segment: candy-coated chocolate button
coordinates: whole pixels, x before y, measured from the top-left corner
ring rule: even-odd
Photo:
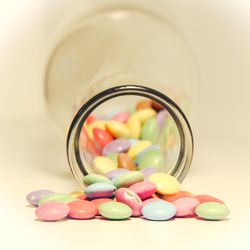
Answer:
[[[143,125],[141,133],[141,139],[143,140],[147,140],[152,142],[153,143],[157,141],[159,134],[159,126],[156,118],[155,117],[151,117],[153,118],[148,119]]]
[[[224,202],[219,199],[214,197],[210,195],[202,194],[198,195],[195,195],[194,197],[199,200],[200,203],[209,202],[216,202],[224,204]]]
[[[228,216],[230,212],[229,210],[224,204],[216,202],[205,202],[196,207],[195,212],[198,217],[203,219],[210,220],[220,220],[224,219]]]
[[[30,193],[26,196],[26,200],[32,205],[34,206],[38,206],[38,201],[44,197],[45,196],[54,192],[51,191],[46,189],[40,189],[42,190],[37,190]]]
[[[189,192],[185,191],[181,191],[173,195],[168,196],[164,196],[163,199],[169,202],[172,202],[178,199],[186,197],[193,197],[193,194]]]
[[[119,122],[112,120],[114,121],[110,120],[112,121],[107,121],[106,125],[107,129],[111,134],[113,137],[118,138],[128,138],[129,136],[129,130],[127,126],[123,123]]]
[[[113,139],[113,137],[106,131],[102,129],[98,128],[94,128],[93,131],[94,140],[99,146],[103,147],[107,144],[111,142]]]
[[[101,215],[105,218],[115,220],[119,220],[128,219],[132,214],[132,209],[128,206],[127,205],[120,202],[106,202],[108,203],[104,203],[99,207],[99,211]]]
[[[135,183],[140,182],[144,180],[144,177],[142,173],[138,171],[132,171],[119,175],[113,179],[112,180],[113,184],[118,188],[124,187],[128,187],[134,184]]]
[[[54,201],[50,201],[50,202],[45,203],[38,207],[35,212],[36,215],[39,220],[48,221],[56,221],[64,219],[68,214],[69,212],[69,207],[67,204],[59,202]]]
[[[136,167],[134,163],[130,157],[125,153],[120,153],[118,156],[118,168],[122,168],[130,170],[136,170]]]
[[[106,156],[107,155],[114,153],[118,153],[125,152],[130,148],[131,144],[129,140],[125,139],[118,139],[114,140],[105,146],[102,151],[102,154]]]
[[[196,208],[200,203],[198,200],[193,197],[182,197],[184,198],[180,198],[172,202],[173,205],[175,205],[177,211],[176,214],[177,217],[191,216],[193,215]]]
[[[96,206],[98,211],[97,214],[97,215],[101,214],[99,212],[99,207],[104,203],[108,202],[112,202],[113,200],[114,199],[106,198],[98,198],[90,201]]]
[[[85,193],[86,192],[80,191],[76,191],[71,193],[70,192],[69,196],[77,199],[85,200],[87,197]]]
[[[94,217],[97,213],[97,208],[92,202],[84,200],[78,200],[70,203],[68,203],[69,208],[69,212],[68,215],[70,218],[77,219],[89,219]]]
[[[140,137],[141,131],[141,124],[140,120],[136,117],[132,116],[130,116],[127,122],[127,126],[129,130],[129,137],[132,138],[138,139]]]
[[[144,100],[140,100],[142,101],[137,102],[136,106],[136,110],[146,109],[151,108],[152,102],[152,100],[150,99],[146,99]]]
[[[73,201],[77,199],[76,198],[68,196],[68,195],[61,193],[53,193],[49,194],[45,196],[37,202],[39,206],[46,203],[51,201],[55,201],[59,202],[68,203]]]
[[[89,185],[100,182],[104,182],[111,183],[111,181],[106,177],[102,175],[98,174],[89,174],[83,177],[83,183],[88,186]]]
[[[134,184],[129,187],[129,189],[136,193],[142,200],[144,200],[148,198],[152,197],[152,196],[156,191],[156,185],[154,183],[146,181],[142,181],[144,182],[139,182]]]
[[[87,133],[89,138],[90,138],[92,141],[94,137],[93,133],[93,129],[95,128],[99,128],[103,130],[107,129],[106,128],[105,123],[106,125],[106,122],[102,120],[96,120],[90,123],[90,124],[86,126]]]
[[[143,155],[139,161],[138,166],[138,168],[139,170],[150,167],[154,167],[158,169],[160,169],[164,166],[165,162],[165,160],[164,156],[162,152],[158,150],[151,150]]]
[[[129,172],[129,170],[127,169],[116,169],[114,170],[113,170],[107,173],[106,176],[108,178],[111,180],[118,176],[119,175]]]
[[[180,190],[180,184],[176,178],[168,174],[164,173],[154,173],[156,174],[152,174],[149,178],[149,181],[155,184],[157,188],[157,192],[164,195],[169,195],[178,193]]]
[[[128,154],[130,158],[135,159],[140,152],[141,154],[141,152],[152,144],[150,141],[139,141],[139,142],[129,148],[131,149],[128,150]]]
[[[114,194],[115,189],[116,191],[116,187],[114,185],[104,182],[98,182],[100,183],[96,183],[89,186],[85,189],[85,192],[90,199],[112,197]]]
[[[142,157],[150,151],[157,151],[155,150],[161,151],[161,147],[158,145],[152,145],[148,147],[147,147],[142,151],[138,154],[135,160],[135,163],[138,164],[139,164],[140,161]]]
[[[156,116],[156,111],[151,108],[146,108],[148,109],[142,109],[135,112],[132,116],[138,118],[141,123],[143,123],[152,117]]]
[[[104,175],[110,171],[117,168],[117,165],[110,159],[106,157],[102,156],[97,156],[96,158],[95,156],[94,163],[93,161],[95,171],[99,174]]]

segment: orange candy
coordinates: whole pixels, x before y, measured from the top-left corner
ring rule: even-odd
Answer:
[[[151,108],[152,100],[151,100],[147,99],[149,100],[143,100],[139,101],[136,105],[136,110],[147,109],[147,108]]]
[[[169,202],[172,202],[178,199],[186,197],[193,197],[193,194],[189,192],[185,191],[181,191],[173,195],[169,196],[164,196],[163,199]]]
[[[136,167],[134,163],[130,157],[125,153],[120,153],[118,156],[118,168],[122,168],[127,169],[132,171],[137,169],[136,168]]]
[[[106,131],[102,129],[98,128],[94,128],[93,130],[93,134],[95,142],[101,147],[103,147],[107,144],[113,140],[113,137]]]
[[[77,200],[69,203],[68,202],[69,210],[70,208],[68,216],[71,218],[78,219],[89,219],[95,217],[98,211],[97,212],[97,207],[92,202],[84,200]]]

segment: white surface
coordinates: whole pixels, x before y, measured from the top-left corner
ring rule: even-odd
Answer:
[[[0,210],[0,230],[1,234],[0,249],[87,249],[109,248],[132,249],[226,249],[249,249],[249,225],[250,221],[249,208],[249,189],[250,163],[249,159],[250,139],[249,127],[250,123],[249,109],[250,105],[249,95],[250,36],[249,28],[250,22],[250,1],[194,1],[165,1],[169,14],[184,33],[196,56],[201,76],[200,92],[196,119],[194,123],[196,144],[194,162],[191,170],[183,185],[183,189],[198,193],[206,193],[213,194],[224,200],[232,211],[229,220],[221,222],[210,222],[192,219],[178,219],[167,222],[151,222],[139,219],[117,222],[99,220],[81,221],[65,221],[58,223],[42,223],[35,220],[34,209],[26,206],[25,197],[28,192],[38,188],[49,188],[56,191],[69,192],[77,189],[77,185],[70,173],[66,159],[64,139],[60,137],[45,112],[42,91],[41,65],[49,38],[48,34],[53,33],[58,25],[56,17],[61,17],[79,1],[52,1],[36,1],[36,5],[29,1],[2,1],[0,3],[0,51],[1,55],[0,60],[0,169],[1,173],[0,188],[1,205]]]

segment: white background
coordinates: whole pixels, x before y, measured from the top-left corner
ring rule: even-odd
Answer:
[[[35,221],[34,210],[26,205],[25,194],[37,188],[48,188],[61,192],[69,192],[77,189],[77,185],[70,173],[67,165],[64,139],[57,131],[46,111],[43,96],[42,71],[50,41],[63,19],[68,17],[67,13],[88,9],[91,5],[102,1],[92,1],[92,4],[86,1],[41,0],[37,1],[0,0],[0,168],[1,172],[0,187],[0,228],[1,236],[0,249],[32,249],[82,249],[86,248],[155,249],[249,249],[249,192],[250,162],[249,158],[250,142],[250,95],[250,2],[241,0],[192,0],[162,1],[170,18],[182,32],[189,43],[196,58],[200,73],[200,83],[196,114],[193,123],[195,139],[195,155],[192,168],[182,187],[195,193],[209,193],[219,197],[227,203],[232,212],[228,221],[210,222],[191,219],[179,219],[162,223],[158,223],[135,219],[131,221],[113,222],[99,220],[83,221],[65,221],[58,223],[43,223]]]

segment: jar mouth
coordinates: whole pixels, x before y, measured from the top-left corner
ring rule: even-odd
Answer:
[[[84,187],[82,180],[84,175],[88,174],[91,172],[88,166],[82,162],[79,141],[81,132],[84,124],[89,115],[98,107],[105,102],[116,97],[128,95],[134,95],[148,98],[154,100],[164,108],[170,115],[174,122],[179,133],[180,143],[180,147],[177,161],[168,173],[176,177],[181,183],[187,174],[191,164],[193,156],[194,144],[192,131],[189,123],[185,115],[178,105],[171,99],[157,90],[143,86],[135,85],[121,85],[123,86],[118,86],[107,89],[94,96],[85,103],[79,110],[73,119],[68,132],[67,139],[67,157],[71,171],[80,185],[80,186]]]

